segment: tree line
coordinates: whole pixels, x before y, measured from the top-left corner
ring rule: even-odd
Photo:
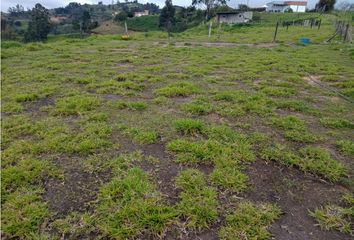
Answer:
[[[169,33],[183,31],[190,27],[194,26],[205,20],[208,20],[214,16],[216,11],[229,11],[234,10],[226,5],[228,0],[192,0],[191,6],[186,8],[173,5],[172,0],[166,0],[165,5],[161,10],[157,5],[152,3],[140,4],[135,0],[132,2],[126,1],[124,4],[119,2],[109,5],[103,5],[101,1],[96,5],[83,5],[75,2],[69,3],[66,7],[62,7],[49,10],[37,3],[33,9],[25,11],[23,7],[18,4],[8,10],[10,18],[25,18],[29,19],[27,29],[23,31],[24,40],[28,42],[31,41],[41,41],[46,40],[48,35],[55,27],[50,18],[52,16],[64,15],[67,16],[73,29],[82,35],[90,32],[90,30],[98,26],[98,21],[91,17],[97,18],[98,12],[103,13],[110,10],[110,14],[106,14],[108,19],[112,19],[112,13],[118,13],[113,15],[113,20],[118,21],[124,21],[128,18],[134,16],[134,12],[147,10],[152,14],[159,14],[159,28]],[[333,10],[336,0],[319,0],[316,6],[316,10],[324,12]],[[2,17],[1,25],[2,31],[2,37],[6,36],[6,31],[8,31],[12,25],[21,26],[21,21],[17,21],[11,22]],[[354,4],[344,2],[339,5],[346,11],[352,11],[354,8]],[[249,9],[248,5],[240,4],[239,9],[245,11]],[[200,10],[199,6],[204,6],[204,10]]]

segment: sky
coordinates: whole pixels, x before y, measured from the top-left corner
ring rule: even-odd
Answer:
[[[68,3],[73,2],[96,4],[101,1],[105,4],[111,4],[112,0],[58,0],[1,0],[1,11],[7,11],[8,8],[17,5],[15,4],[20,4],[26,8],[33,8],[36,3],[41,3],[44,7],[48,8],[65,7]],[[264,4],[274,0],[229,0],[228,5],[235,8],[239,4],[247,4],[248,1],[249,6],[254,7],[260,7],[264,5]],[[172,0],[174,5],[185,6],[189,6],[193,0]],[[143,3],[147,2],[154,3],[163,8],[165,0],[138,0],[138,2]],[[318,0],[308,0],[307,8],[313,8]],[[337,0],[337,2],[345,1],[347,2],[354,3],[354,0]]]

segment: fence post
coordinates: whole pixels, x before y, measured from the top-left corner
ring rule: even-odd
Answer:
[[[318,31],[320,28],[321,24],[321,20],[320,18],[318,25]]]
[[[279,22],[277,22],[274,34],[273,41],[274,43],[276,40],[278,30]]]
[[[345,32],[344,35],[343,42],[346,42],[348,34],[349,26],[349,22],[346,26]]]
[[[125,26],[125,35],[128,35],[128,30],[126,20],[124,24]]]
[[[209,39],[211,36],[212,22],[211,20],[210,22],[208,35]]]

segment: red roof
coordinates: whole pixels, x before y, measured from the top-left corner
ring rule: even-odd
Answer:
[[[285,1],[284,3],[288,5],[295,5],[306,6],[307,4],[307,2],[299,1]]]

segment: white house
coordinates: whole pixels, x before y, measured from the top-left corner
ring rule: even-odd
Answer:
[[[134,13],[134,17],[138,17],[145,16],[149,15],[149,11],[147,10],[142,11],[144,12],[136,12]]]
[[[220,12],[215,14],[217,14],[217,19],[218,23],[236,24],[241,23],[246,23],[252,20],[253,13],[251,12]]]
[[[292,11],[293,12],[304,12],[306,11],[307,1],[273,1],[271,2],[270,2],[265,5],[267,13],[268,12],[285,12],[289,10],[290,8]]]

